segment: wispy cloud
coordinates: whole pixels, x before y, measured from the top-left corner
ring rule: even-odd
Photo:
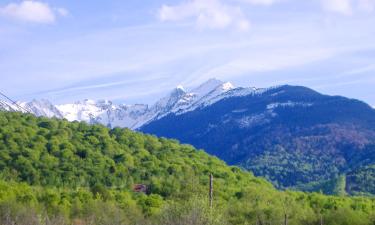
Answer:
[[[352,14],[352,9],[351,0],[321,0],[323,8],[327,11],[335,12],[344,14],[348,15]]]
[[[356,68],[346,72],[346,73],[343,74],[345,75],[352,75],[361,74],[369,72],[375,72],[375,64],[371,64],[363,67],[357,68]]]
[[[370,12],[374,11],[375,7],[375,0],[321,0],[321,4],[322,4],[324,10],[331,12],[339,13],[345,15],[351,15],[357,11],[362,12]]]
[[[50,24],[55,22],[57,16],[64,16],[68,15],[68,11],[63,8],[51,8],[48,4],[37,1],[28,0],[18,3],[10,3],[0,8],[0,16],[6,17],[8,18],[26,22],[39,23]]]
[[[189,19],[193,19],[198,27],[203,28],[220,29],[224,28],[233,27],[238,30],[245,31],[249,29],[250,23],[242,11],[240,7],[230,6],[232,5],[225,4],[218,0],[208,0],[204,1],[198,0],[193,0],[172,6],[168,5],[163,5],[159,11],[158,15],[161,21],[179,21]]]
[[[150,5],[138,0],[109,2],[107,7],[103,8],[100,2],[92,1],[89,11],[84,11],[86,2],[78,1],[63,6],[75,13],[64,26],[27,26],[0,18],[0,76],[3,81],[0,88],[11,95],[26,98],[47,96],[61,102],[69,102],[84,98],[127,98],[134,97],[134,101],[141,102],[137,97],[147,94],[146,101],[155,101],[157,93],[166,91],[178,84],[186,86],[194,86],[212,77],[236,82],[240,85],[267,86],[295,80],[294,84],[299,84],[309,86],[354,80],[367,74],[366,80],[370,76],[372,67],[360,68],[373,63],[375,54],[367,51],[375,47],[373,42],[375,13],[364,13],[373,11],[374,0],[309,0],[305,1],[293,0],[156,0]],[[8,4],[0,3],[1,15],[13,19],[38,23],[52,23],[70,12],[54,5],[53,1],[42,0],[38,1],[6,0],[15,3]],[[50,14],[49,19],[22,19],[3,14],[11,8],[18,14],[27,14],[25,9],[20,10],[25,3],[42,4]],[[113,5],[123,10],[119,15],[126,15],[123,19],[111,24],[109,17],[114,12]],[[346,71],[357,74],[341,78],[336,74],[342,75]],[[369,79],[369,86],[375,84]]]
[[[281,0],[236,0],[240,2],[247,3],[255,5],[263,5],[267,6],[272,5],[278,2],[283,1]]]

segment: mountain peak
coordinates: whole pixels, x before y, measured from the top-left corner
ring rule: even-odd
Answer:
[[[117,104],[108,100],[93,99],[86,99],[70,104],[64,104],[55,106],[46,100],[35,100],[29,103],[24,103],[25,107],[36,114],[51,117],[67,118],[70,121],[85,121],[89,123],[100,123],[106,125],[110,124],[111,127],[120,126],[135,129],[150,121],[160,118],[171,113],[179,114],[194,110],[199,107],[205,107],[233,94],[238,94],[231,91],[236,88],[229,82],[224,82],[215,78],[213,78],[206,81],[195,88],[186,91],[183,86],[179,85],[172,90],[164,97],[160,99],[152,105],[135,105]],[[0,109],[11,110],[9,106],[4,103],[0,102]],[[247,90],[240,92],[241,95],[249,94]]]
[[[179,97],[185,94],[186,92],[184,88],[180,85],[178,86],[172,90],[172,93],[171,91],[168,98]]]
[[[178,85],[175,89],[184,91],[185,93],[185,89],[182,85]]]
[[[226,82],[221,85],[223,90],[226,91],[230,90],[235,88],[235,87],[232,83],[228,82]]]
[[[30,102],[18,102],[18,103],[22,108],[27,110],[28,112],[32,112],[37,116],[54,117],[59,118],[63,118],[63,116],[56,106],[52,104],[49,100],[45,99],[39,99],[41,100],[34,99]]]
[[[217,88],[218,87],[224,84],[224,82],[214,78],[212,79],[210,79],[200,85],[196,88],[191,91],[194,94],[201,97],[206,95]]]
[[[197,87],[199,88],[201,87],[214,86],[216,87],[224,83],[224,82],[215,78],[212,78],[204,82],[200,85]]]

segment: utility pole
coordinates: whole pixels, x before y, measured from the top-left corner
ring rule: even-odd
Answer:
[[[212,172],[209,177],[209,201],[210,207],[212,210],[213,206],[213,177]]]

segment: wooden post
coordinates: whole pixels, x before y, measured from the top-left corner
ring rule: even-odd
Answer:
[[[209,189],[209,200],[210,208],[214,207],[213,206],[213,176],[214,175],[210,174]]]
[[[323,219],[323,215],[321,213],[320,218],[320,225],[324,225]]]
[[[284,225],[288,225],[288,217],[286,213],[285,212],[284,219]]]

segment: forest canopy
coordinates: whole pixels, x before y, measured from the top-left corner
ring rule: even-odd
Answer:
[[[268,182],[236,167],[228,166],[222,161],[188,145],[182,145],[177,141],[134,132],[127,129],[114,128],[110,129],[100,125],[91,125],[81,122],[69,122],[65,120],[51,119],[13,112],[0,112],[0,224],[7,224],[235,224],[280,224],[287,220],[288,224],[318,224],[321,220],[326,224],[375,224],[375,199],[362,197],[349,197],[327,196],[317,193],[307,193],[288,191],[284,192],[278,191]],[[210,210],[208,202],[208,187],[210,174],[214,175],[214,207]],[[136,184],[146,185],[147,191],[140,193],[133,191]]]

